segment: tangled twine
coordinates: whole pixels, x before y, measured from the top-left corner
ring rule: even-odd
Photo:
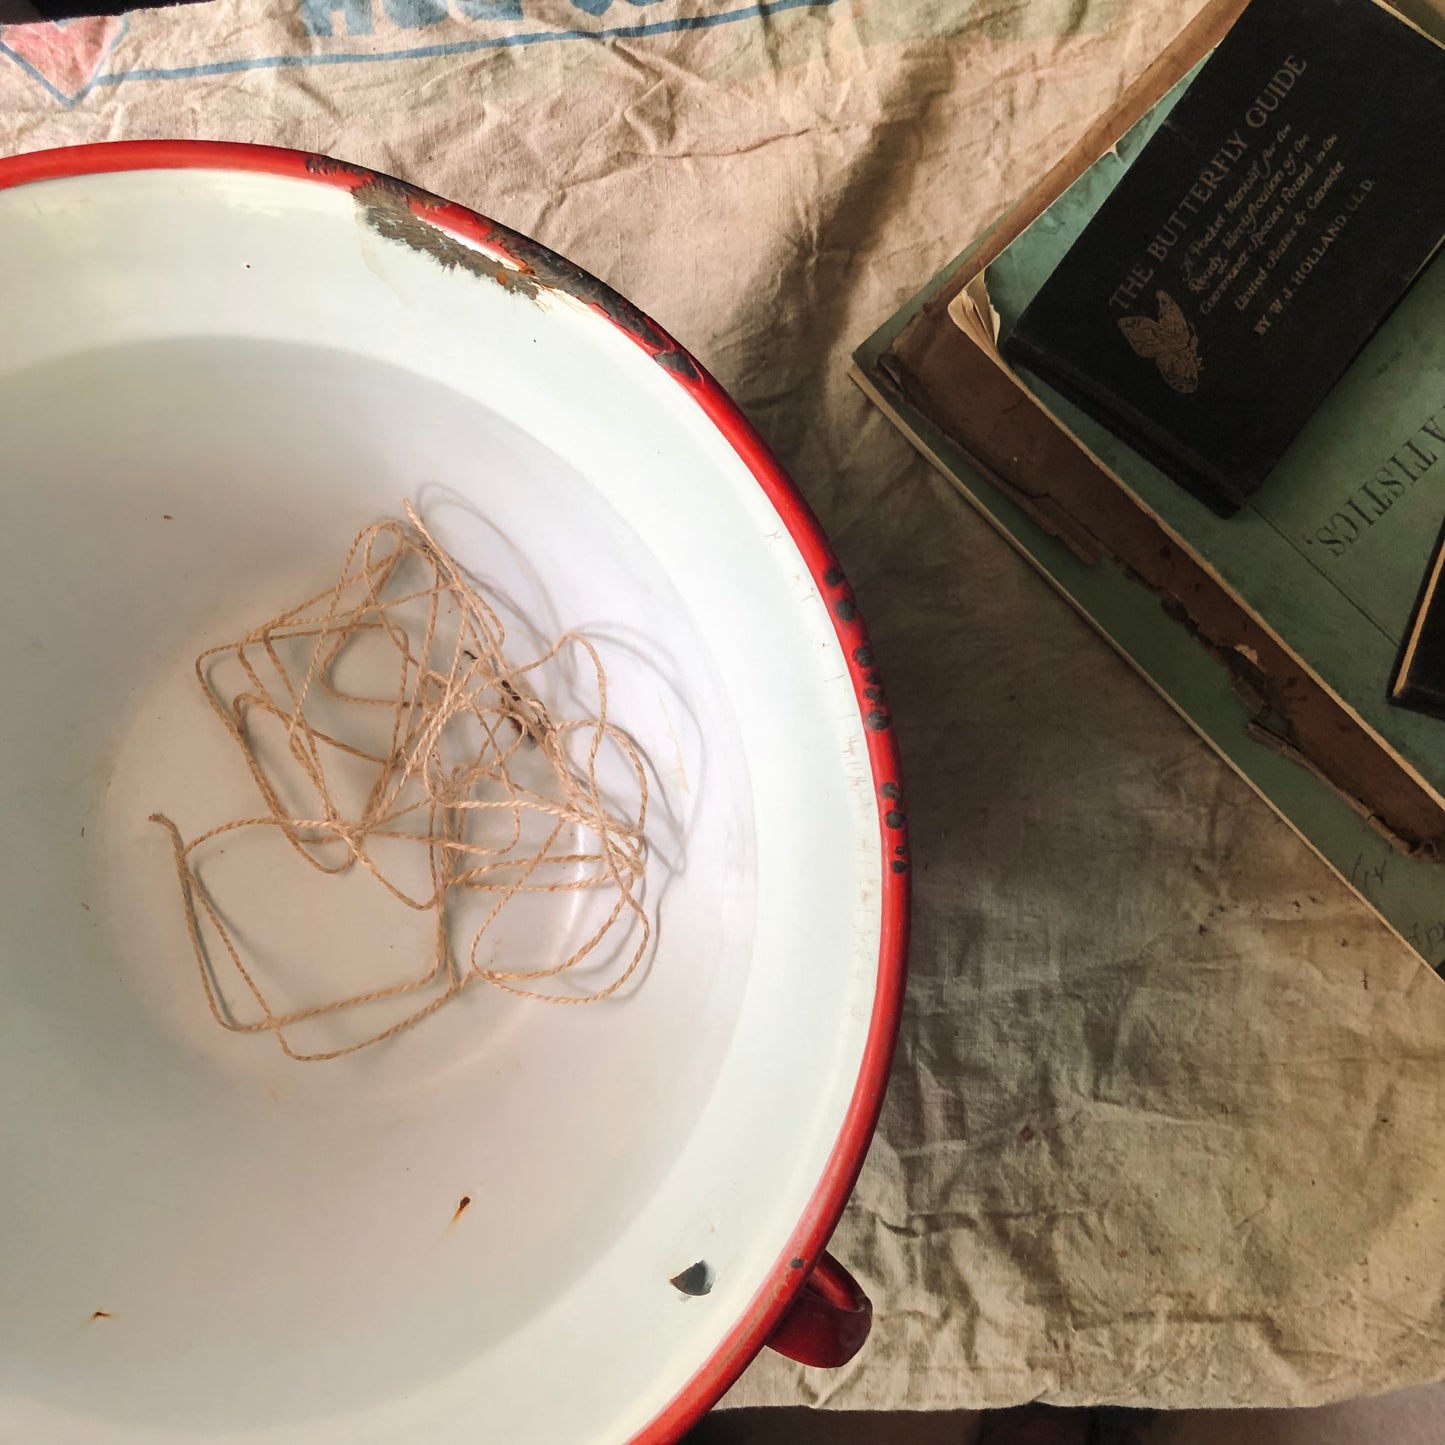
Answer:
[[[187,926],[211,1014],[224,1028],[243,1033],[270,1031],[288,1057],[306,1062],[338,1058],[387,1039],[430,1015],[478,978],[521,997],[566,1004],[597,1002],[618,991],[639,967],[652,933],[642,902],[648,786],[643,763],[632,741],[607,719],[607,680],[599,656],[587,638],[569,632],[535,660],[515,666],[504,657],[505,629],[496,613],[406,504],[407,523],[382,520],[354,537],[336,584],[230,643],[206,650],[195,663],[203,693],[239,750],[264,802],[265,815],[232,820],[185,842],[174,822],[158,812],[150,817],[170,834]],[[197,873],[196,851],[228,832],[276,828],[303,861],[325,875],[340,875],[360,867],[405,908],[436,915],[432,966],[418,978],[285,1013],[272,1010]],[[478,957],[483,940],[505,908],[522,894],[607,890],[616,894],[600,925],[565,960],[530,970],[487,966]],[[421,990],[442,978],[444,988],[400,1021],[356,1043],[324,1052],[296,1053],[284,1031],[304,1021]],[[524,686],[527,676],[572,648],[593,668],[599,706],[593,718],[556,722]],[[315,816],[301,817],[283,805],[277,778],[256,751],[249,723],[255,713],[284,724],[287,753],[315,793]],[[552,993],[525,986],[562,975],[596,950],[615,929],[640,935],[620,975],[590,994]],[[315,726],[307,707],[319,696],[347,708],[390,711],[390,746],[376,751]],[[366,642],[392,649],[397,689],[382,697],[358,696],[335,681],[339,660]],[[380,868],[368,845],[386,838],[426,849],[431,891],[415,897]],[[203,916],[260,1010],[260,1017],[239,1022],[221,1000],[203,932]],[[599,758],[609,743],[636,774],[637,804],[626,818],[607,807],[598,778]],[[370,790],[352,817],[337,799],[326,766],[335,753],[375,767]],[[495,894],[461,963],[451,943],[451,906],[460,894]],[[541,759],[550,775],[546,790],[520,784],[511,770],[523,749]],[[212,683],[221,658],[235,658],[249,685],[227,701]],[[540,820],[545,842],[523,843],[529,814]],[[287,665],[305,640],[312,640],[300,677]],[[267,663],[277,685],[262,680]]]

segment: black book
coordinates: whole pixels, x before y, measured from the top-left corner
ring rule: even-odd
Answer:
[[[1403,641],[1389,699],[1399,705],[1439,717],[1445,717],[1445,530],[1443,528],[1423,578],[1410,626]]]
[[[1003,355],[1053,385],[1215,510],[1228,516],[1249,497],[1445,238],[1445,49],[1376,0],[1252,0],[1002,343]]]

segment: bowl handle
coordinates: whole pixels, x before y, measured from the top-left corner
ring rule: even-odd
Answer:
[[[767,1342],[769,1347],[800,1364],[836,1368],[852,1360],[867,1339],[871,1327],[872,1309],[870,1300],[846,1269],[826,1252],[820,1256],[789,1309]]]

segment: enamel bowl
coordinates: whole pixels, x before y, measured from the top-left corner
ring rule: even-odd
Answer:
[[[867,1300],[822,1250],[852,1185],[879,1108],[901,1000],[908,861],[891,726],[851,594],[806,506],[726,396],[667,335],[602,285],[524,238],[385,177],[296,152],[162,141],[80,148],[0,160],[0,603],[4,704],[0,893],[0,1439],[100,1445],[245,1441],[249,1445],[526,1445],[675,1440],[767,1341],[810,1364],[843,1361],[867,1335]],[[612,714],[646,756],[653,794],[647,885],[656,945],[625,990],[588,1008],[550,1007],[478,985],[413,1030],[330,1064],[294,1063],[267,1036],[218,1029],[205,1004],[158,808],[190,835],[257,808],[249,780],[195,687],[194,657],[331,582],[350,536],[407,498],[527,636],[582,630],[604,654]],[[215,860],[250,947],[279,966],[302,959],[338,991],[419,950],[416,923],[357,891],[305,892],[274,839],[254,834]],[[578,926],[572,903],[543,899],[506,939],[513,955],[543,967]]]

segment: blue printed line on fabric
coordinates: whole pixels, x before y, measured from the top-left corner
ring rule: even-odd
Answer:
[[[730,11],[611,27],[595,31],[571,30],[536,31],[403,48],[384,52],[320,52],[249,57],[186,66],[140,68],[97,74],[72,97],[65,97],[0,42],[0,50],[30,73],[62,104],[73,107],[94,89],[132,82],[185,80],[257,70],[299,68],[436,58],[495,49],[512,49],[547,43],[634,39],[714,28],[725,24],[764,19],[791,10],[830,8],[841,0],[761,0]]]

